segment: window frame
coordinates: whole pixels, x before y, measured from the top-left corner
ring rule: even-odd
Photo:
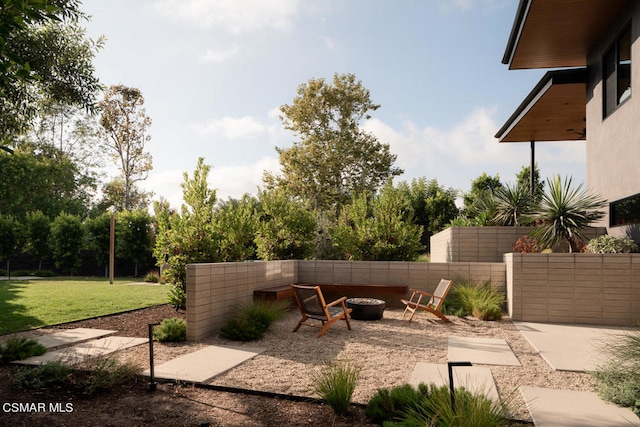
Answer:
[[[633,60],[632,55],[632,28],[631,21],[624,25],[611,44],[605,51],[601,59],[602,83],[602,97],[603,119],[607,118],[628,101],[632,97],[631,68]],[[628,34],[629,40],[629,68],[628,72],[629,86],[629,94],[621,100],[621,94],[619,94],[619,86],[622,74],[620,66],[621,62],[620,57],[620,51],[621,41]],[[613,76],[611,87],[608,86],[608,80]],[[613,103],[608,101],[612,96],[615,100]],[[608,77],[607,73],[607,69],[612,69]],[[611,90],[611,95],[608,94]]]
[[[615,220],[621,216],[616,215],[616,207],[626,202],[636,200],[640,205],[640,193],[639,193],[609,203],[609,227],[618,227],[631,225],[640,223],[640,215],[634,220],[627,222],[619,222]],[[637,210],[640,212],[640,209]]]

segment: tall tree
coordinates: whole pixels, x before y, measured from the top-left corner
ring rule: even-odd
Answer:
[[[41,270],[43,259],[50,255],[49,239],[50,233],[50,219],[40,211],[27,213],[25,224],[26,243],[25,248],[28,252],[32,253],[35,258],[39,261],[39,265],[38,270]]]
[[[90,109],[95,106],[95,94],[100,87],[99,80],[94,76],[93,58],[104,42],[102,38],[95,42],[86,37],[86,31],[77,23],[86,17],[79,9],[79,0],[4,0],[0,9],[0,141],[7,145],[11,138],[29,127],[31,118],[38,112],[38,103],[43,99],[52,99],[62,103]]]
[[[126,194],[124,181],[120,178],[115,178],[112,181],[105,183],[102,189],[102,198],[96,204],[93,211],[98,214],[112,209],[119,212],[126,210]],[[153,193],[141,191],[135,184],[131,184],[129,194],[129,210],[146,209],[149,205],[149,200]]]
[[[467,193],[464,194],[464,213],[470,218],[486,215],[493,217],[494,212],[487,213],[487,211],[493,204],[493,196],[495,191],[502,186],[499,175],[497,174],[493,177],[486,174],[484,171],[482,174],[472,181],[471,190]]]
[[[134,276],[138,277],[138,268],[139,264],[144,263],[152,254],[153,244],[152,221],[151,217],[147,211],[142,209],[132,211],[124,211],[119,213],[116,217],[116,253],[119,258],[133,260],[135,264]]]
[[[540,172],[537,163],[535,163],[534,168],[534,189],[533,194],[530,189],[531,183],[530,166],[523,166],[520,172],[516,174],[517,183],[518,187],[520,187],[532,194],[534,200],[539,200],[544,192],[545,184],[540,177]]]
[[[402,174],[402,170],[393,166],[397,156],[390,153],[389,145],[379,142],[373,134],[365,132],[360,126],[362,120],[371,118],[369,113],[381,107],[372,101],[369,92],[353,74],[336,74],[331,84],[322,79],[313,79],[298,87],[297,93],[291,105],[285,104],[279,110],[284,114],[280,117],[286,129],[293,131],[299,139],[289,148],[277,148],[282,173],[279,177],[265,172],[264,181],[270,187],[280,186],[289,193],[308,200],[313,208],[324,210],[332,210],[337,214],[342,206],[349,201],[353,193],[374,192],[391,177]]]
[[[151,137],[148,132],[152,120],[145,114],[144,99],[140,90],[122,85],[116,85],[110,87],[99,104],[101,111],[100,123],[106,145],[113,151],[113,161],[120,169],[124,183],[125,197],[125,209],[131,210],[131,194],[133,184],[146,179],[152,167],[152,158],[150,154],[144,151],[146,143],[150,141]]]

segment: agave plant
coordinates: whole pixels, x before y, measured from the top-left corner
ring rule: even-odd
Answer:
[[[495,214],[493,218],[493,224],[503,226],[513,226],[524,225],[532,221],[531,215],[534,210],[535,201],[527,187],[517,184],[513,185],[508,184],[497,189],[494,194],[495,206]]]
[[[564,242],[568,244],[569,253],[579,250],[580,244],[586,240],[581,230],[604,216],[602,209],[607,202],[598,196],[590,194],[583,187],[582,183],[575,188],[572,187],[572,180],[569,176],[563,180],[558,175],[548,181],[547,191],[543,194],[536,217],[542,224],[530,231],[529,236],[537,239],[540,246],[549,248]]]

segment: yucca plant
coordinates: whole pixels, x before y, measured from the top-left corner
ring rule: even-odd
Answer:
[[[535,209],[535,202],[527,187],[516,184],[515,185],[508,184],[497,189],[494,194],[495,206],[495,214],[493,218],[493,224],[501,226],[517,226],[526,224],[532,222],[532,214]]]
[[[542,247],[551,248],[562,243],[566,243],[570,253],[578,250],[585,237],[582,233],[582,229],[590,225],[604,216],[604,212],[600,209],[604,208],[606,201],[598,196],[589,194],[582,184],[574,188],[570,176],[561,181],[560,176],[556,176],[548,182],[547,191],[543,194],[538,211],[535,216],[542,223],[529,232],[530,237],[536,238]]]

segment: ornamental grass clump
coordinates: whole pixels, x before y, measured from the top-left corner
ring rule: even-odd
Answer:
[[[490,321],[502,319],[502,306],[505,301],[504,295],[498,292],[495,286],[488,282],[483,282],[475,284],[462,282],[458,282],[452,289],[447,297],[444,304],[446,313],[455,315],[461,317],[472,315],[477,318]]]
[[[237,315],[231,318],[221,330],[221,336],[227,339],[244,342],[249,341],[253,341],[262,338],[272,323],[282,318],[290,307],[289,301],[272,301],[258,300],[240,307]]]
[[[348,412],[351,402],[352,396],[358,381],[360,373],[360,368],[347,361],[335,361],[320,368],[313,374],[312,379],[314,386],[314,392],[324,400],[332,409],[336,415],[341,415]]]
[[[617,337],[616,341],[605,350],[608,357],[608,363],[601,367],[593,373],[597,383],[597,391],[603,399],[622,406],[631,408],[633,412],[640,416],[640,329],[639,331]]]
[[[416,408],[420,400],[428,395],[429,387],[422,383],[416,388],[409,384],[405,384],[388,389],[378,389],[377,393],[369,400],[365,409],[365,415],[373,422],[381,425],[386,422],[400,419],[405,412],[411,408]]]
[[[47,349],[35,340],[23,338],[9,338],[4,343],[0,343],[0,361],[7,363],[17,360],[22,360],[34,356],[38,356],[46,353]]]

